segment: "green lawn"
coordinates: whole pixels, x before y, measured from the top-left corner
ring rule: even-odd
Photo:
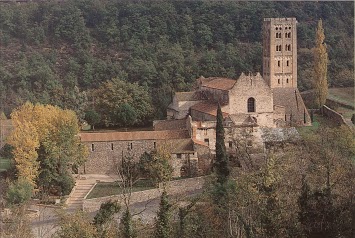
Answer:
[[[102,197],[108,196],[121,194],[123,190],[120,186],[118,182],[106,183],[108,182],[101,182],[97,184],[87,197],[87,199]],[[150,189],[155,188],[153,184],[150,180],[140,180],[134,184],[133,189],[132,187],[132,192],[141,191]]]
[[[0,172],[5,171],[11,167],[11,161],[8,159],[6,159],[0,158]]]

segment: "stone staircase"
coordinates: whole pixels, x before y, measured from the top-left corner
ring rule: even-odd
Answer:
[[[72,211],[78,210],[82,210],[82,206],[84,198],[95,184],[96,182],[96,180],[90,180],[92,179],[87,180],[83,179],[83,180],[78,179],[80,180],[76,180],[76,183],[74,188],[73,189],[66,202],[67,206],[67,210]]]
[[[83,201],[85,197],[94,186],[97,182],[101,181],[102,182],[111,182],[119,180],[117,175],[106,175],[90,174],[86,174],[84,175],[80,175],[76,177],[76,181],[75,185],[66,202],[68,212],[72,212],[78,210],[82,210]]]

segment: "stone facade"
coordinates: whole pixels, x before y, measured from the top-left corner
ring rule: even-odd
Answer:
[[[296,18],[265,18],[263,24],[263,77],[270,87],[271,88],[284,88],[288,87],[297,88],[297,33],[296,26],[297,22]]]

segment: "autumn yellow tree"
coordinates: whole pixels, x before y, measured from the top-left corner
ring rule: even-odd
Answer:
[[[62,193],[66,193],[70,190],[73,183],[70,173],[71,167],[81,165],[85,159],[87,151],[78,138],[79,129],[78,120],[75,113],[70,110],[63,110],[56,106],[27,103],[14,111],[11,115],[15,129],[8,139],[8,143],[14,147],[14,157],[19,178],[22,178],[30,182],[34,185],[40,185],[42,189],[48,191],[51,186],[55,186],[60,187]]]
[[[328,57],[326,45],[324,42],[325,38],[324,30],[322,24],[322,20],[319,20],[316,35],[316,45],[314,49],[314,64],[313,81],[315,92],[315,104],[319,109],[325,104],[328,93],[328,89],[327,72]]]

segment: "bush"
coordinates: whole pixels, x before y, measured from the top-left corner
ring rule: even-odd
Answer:
[[[30,199],[32,195],[32,192],[34,188],[32,184],[28,181],[23,179],[20,179],[10,184],[6,197],[7,202],[13,205],[21,204],[24,203]]]

